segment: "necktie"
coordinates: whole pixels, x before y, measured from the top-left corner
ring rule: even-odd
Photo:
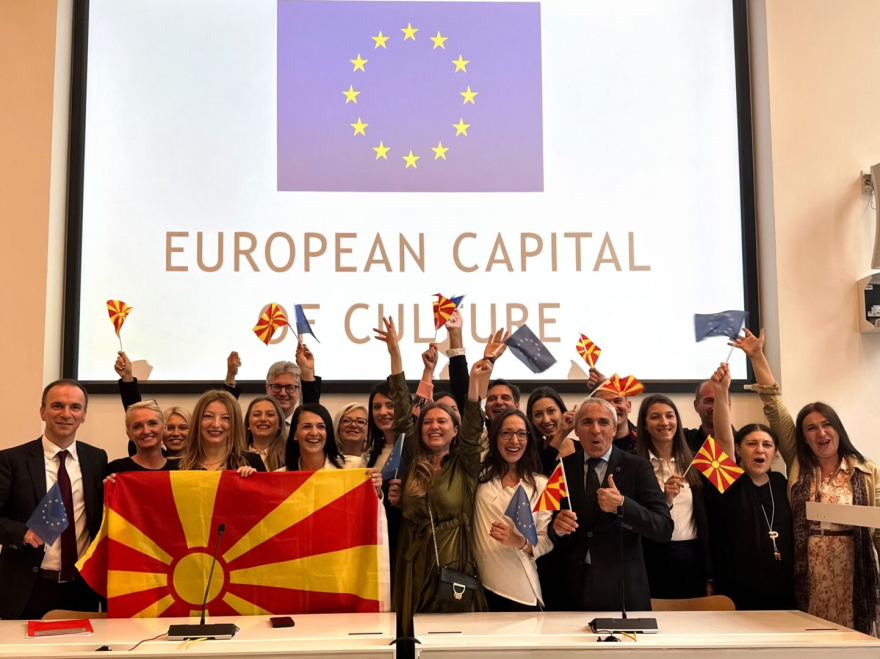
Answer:
[[[68,525],[61,535],[61,568],[60,581],[70,581],[75,577],[76,571],[75,564],[78,558],[72,490],[70,478],[66,468],[66,460],[69,455],[69,451],[63,450],[57,454],[59,459],[58,482],[61,493],[62,501],[68,520]]]
[[[587,509],[587,522],[589,526],[597,517],[600,510],[598,503],[597,494],[600,484],[596,468],[603,461],[602,458],[588,458],[585,491],[585,498]]]

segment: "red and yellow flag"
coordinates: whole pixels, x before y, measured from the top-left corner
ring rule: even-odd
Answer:
[[[590,367],[594,368],[602,351],[599,347],[583,334],[581,334],[580,339],[576,347],[579,354]]]
[[[533,512],[551,510],[555,511],[561,509],[561,499],[568,496],[567,489],[561,460],[551,475],[545,488],[533,509]]]
[[[433,302],[433,308],[435,329],[438,330],[445,325],[457,307],[453,301],[440,294],[434,294],[438,299]]]
[[[288,325],[288,319],[278,304],[273,302],[266,306],[259,317],[257,325],[252,329],[258,338],[268,346],[276,330],[281,327]]]
[[[111,321],[114,326],[116,334],[119,337],[121,329],[127,317],[132,310],[132,307],[119,300],[108,300],[106,304]]]
[[[722,493],[740,477],[744,472],[717,444],[710,435],[695,456],[692,464]]]
[[[196,472],[123,473],[105,487],[104,519],[100,532],[77,566],[87,583],[97,592],[107,597],[109,617],[162,617],[199,615],[220,523],[226,524],[208,593],[209,615],[246,615],[371,612],[388,611],[390,575],[384,513],[366,469],[348,469],[311,472],[259,473],[243,479],[235,471]]]
[[[598,388],[597,391],[603,391],[610,392],[616,395],[621,395],[625,397],[632,396],[643,392],[645,388],[637,379],[635,376],[626,376],[624,379],[615,373],[611,378]]]

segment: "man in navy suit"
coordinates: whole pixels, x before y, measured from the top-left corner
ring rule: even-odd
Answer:
[[[607,400],[588,397],[576,408],[573,427],[583,449],[563,459],[570,509],[563,508],[555,514],[549,535],[556,546],[554,553],[563,565],[563,573],[568,576],[565,586],[565,609],[608,612],[621,610],[621,578],[625,577],[626,610],[651,610],[650,595],[642,551],[641,536],[662,542],[671,540],[673,525],[668,506],[649,462],[612,446],[618,424],[616,410]]]
[[[39,439],[0,452],[0,560],[0,619],[38,619],[52,609],[96,611],[99,598],[83,581],[75,567],[76,562],[85,552],[101,526],[103,500],[103,479],[108,457],[103,450],[76,441],[76,432],[86,417],[88,397],[84,388],[75,380],[59,380],[48,385],[43,392],[40,413],[45,425],[44,435]],[[49,546],[25,524],[47,492],[57,481],[69,522],[67,529]]]

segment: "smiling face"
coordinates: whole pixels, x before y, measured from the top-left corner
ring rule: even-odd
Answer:
[[[628,420],[628,416],[632,408],[632,402],[622,395],[608,391],[599,390],[593,394],[595,397],[604,399],[612,404],[616,411],[618,428],[627,425]]]
[[[550,397],[546,397],[538,400],[532,405],[531,416],[532,422],[541,434],[545,437],[552,438],[562,418],[562,411],[556,401]]]
[[[646,431],[654,445],[659,446],[671,446],[677,430],[677,419],[674,409],[670,406],[664,403],[654,403],[648,410],[646,415],[645,426]]]
[[[167,417],[166,422],[163,443],[170,455],[180,455],[185,448],[189,437],[189,425],[181,415],[177,414],[171,414]]]
[[[348,444],[362,446],[367,436],[368,430],[368,420],[366,411],[361,408],[352,408],[345,413],[340,420],[339,425],[339,435],[342,441]]]
[[[394,412],[394,404],[389,397],[381,393],[376,393],[373,398],[371,412],[375,424],[383,433],[391,430],[393,424]]]
[[[839,435],[830,422],[821,412],[815,411],[807,415],[803,421],[803,433],[808,445],[816,457],[820,461],[837,458],[839,450]]]
[[[488,390],[485,409],[487,418],[490,421],[494,419],[496,415],[502,412],[506,409],[513,409],[517,407],[513,393],[509,386],[502,384],[497,384]]]
[[[586,402],[579,408],[575,423],[575,432],[585,452],[591,457],[597,458],[605,455],[611,447],[616,430],[616,419],[612,417],[610,413],[603,404],[592,403]]]
[[[163,442],[164,428],[159,415],[155,411],[147,409],[136,409],[129,412],[127,432],[128,436],[135,444],[138,451],[145,451],[159,446]]]
[[[424,445],[433,455],[445,455],[448,451],[458,429],[453,420],[447,412],[441,408],[433,408],[424,412],[421,422],[422,433],[421,438]]]
[[[248,420],[248,427],[255,440],[269,440],[275,437],[279,429],[281,420],[279,418],[275,405],[269,401],[264,400],[255,403],[251,408],[250,414]]]
[[[299,400],[300,382],[296,374],[289,372],[285,372],[273,377],[266,385],[266,390],[267,394],[278,402],[286,419],[292,414]]]
[[[41,418],[46,424],[45,437],[58,446],[67,447],[75,438],[76,432],[85,420],[86,415],[85,400],[84,394],[80,388],[72,385],[62,384],[54,387],[47,392],[45,405],[40,409]]]
[[[528,442],[528,433],[525,420],[517,415],[509,415],[503,422],[496,439],[498,452],[508,464],[514,464],[521,459],[526,449]]]
[[[231,416],[225,404],[219,400],[215,400],[208,404],[201,419],[201,440],[206,445],[224,445],[228,441],[230,436]]]
[[[768,433],[759,430],[750,433],[744,437],[736,448],[736,452],[740,459],[740,465],[750,478],[759,478],[768,472],[776,455],[776,447],[772,438]]]
[[[294,432],[294,439],[298,442],[300,449],[300,453],[304,456],[309,455],[314,456],[320,453],[323,454],[327,439],[327,428],[323,419],[318,415],[311,412],[302,411],[298,417],[297,426]]]

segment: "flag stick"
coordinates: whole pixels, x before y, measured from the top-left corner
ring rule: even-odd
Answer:
[[[569,486],[569,482],[565,473],[564,466],[563,462],[561,457],[559,460],[563,479],[565,483],[566,487],[567,498],[569,502],[569,510],[572,510],[570,496],[568,493]]]
[[[729,363],[733,353],[736,346],[731,346],[728,356],[724,363]],[[744,323],[743,323],[737,332],[737,337],[741,333],[744,327]],[[735,336],[733,340],[737,339],[736,338]]]
[[[120,348],[120,352],[124,352],[124,351],[121,339],[121,334],[119,334],[117,335],[119,342]]]

